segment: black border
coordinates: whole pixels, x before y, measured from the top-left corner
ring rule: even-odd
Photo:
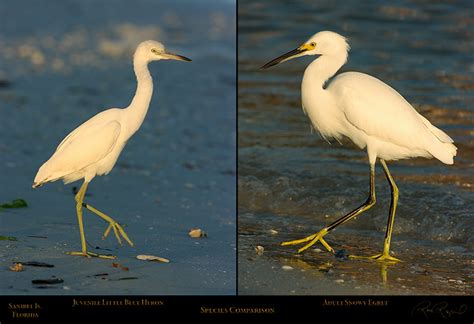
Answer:
[[[0,323],[46,322],[94,319],[104,318],[109,323],[114,320],[132,320],[136,322],[159,322],[184,319],[224,320],[228,318],[245,319],[255,319],[291,322],[303,321],[320,322],[325,318],[335,319],[364,320],[371,319],[379,322],[389,320],[435,321],[472,323],[474,316],[472,308],[473,296],[304,296],[107,296],[0,296]]]
[[[236,295],[239,295],[239,273],[238,260],[239,242],[238,237],[239,222],[238,193],[239,188],[238,187],[239,172],[238,165],[239,158],[238,139],[238,134],[239,130],[238,123],[238,99],[239,93],[238,89],[239,79],[239,32],[239,22],[238,15],[239,9],[238,0],[235,0],[236,6],[235,5],[236,23],[236,42],[235,46],[236,52],[236,62],[235,66],[236,72],[236,95],[235,113],[236,133],[236,140],[235,144],[236,150],[236,173],[235,171],[236,177],[235,181],[236,189],[236,214],[235,216],[236,220],[235,222],[236,226],[235,230],[236,248],[236,272],[235,270],[236,278]]]

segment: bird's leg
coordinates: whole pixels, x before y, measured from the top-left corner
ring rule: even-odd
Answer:
[[[390,210],[385,237],[383,251],[382,253],[369,258],[380,261],[399,262],[400,260],[394,257],[390,256],[390,246],[393,227],[396,210],[397,205],[398,201],[399,191],[397,186],[392,176],[391,175],[386,163],[383,159],[379,159],[382,165],[387,179],[390,185],[391,191],[391,201]]]
[[[88,182],[84,182],[80,189],[75,197],[76,203],[76,210],[78,219],[81,241],[81,252],[67,252],[67,254],[74,255],[89,257],[96,257],[108,259],[113,259],[116,257],[112,256],[95,254],[87,251],[86,246],[85,234],[84,229],[83,222],[82,203],[88,186]]]
[[[130,240],[128,236],[123,229],[122,226],[109,216],[98,210],[90,205],[86,203],[81,204],[87,209],[94,213],[108,222],[109,222],[109,225],[104,233],[102,239],[105,239],[108,235],[109,234],[111,229],[113,229],[115,235],[120,245],[122,245],[122,241],[120,237],[120,235],[127,241],[130,246],[134,246],[133,242]]]
[[[383,252],[374,256],[367,257],[363,256],[355,256],[351,255],[350,258],[357,259],[371,259],[379,261],[393,263],[401,261],[394,257],[390,256],[390,246],[391,238],[398,199],[398,188],[395,183],[384,160],[380,158],[380,161],[384,169],[384,172],[389,183],[391,188],[391,201],[390,212],[388,220],[386,233],[385,236]]]
[[[86,244],[84,228],[83,224],[82,203],[82,201],[88,186],[88,182],[84,182],[80,189],[76,195],[75,197],[76,203],[76,209],[78,220],[80,233],[81,241],[81,245],[82,251],[85,255],[86,251]]]
[[[319,241],[329,252],[334,253],[334,249],[323,239],[324,236],[338,226],[345,223],[351,219],[355,217],[361,213],[369,209],[376,203],[375,188],[375,165],[371,164],[370,169],[370,193],[368,198],[366,202],[359,207],[355,209],[349,213],[335,221],[318,232],[305,238],[297,240],[285,242],[282,242],[281,245],[294,245],[309,242],[304,246],[298,250],[298,254],[307,249]]]

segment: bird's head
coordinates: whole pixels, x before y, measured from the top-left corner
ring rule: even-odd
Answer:
[[[315,34],[305,42],[295,49],[276,58],[262,66],[261,69],[266,69],[273,66],[291,59],[303,56],[310,55],[339,56],[344,55],[346,58],[350,47],[346,38],[334,32],[328,31],[322,31]]]
[[[176,54],[167,51],[162,43],[152,40],[148,40],[139,44],[135,52],[134,56],[145,60],[148,62],[160,60],[176,60],[189,62],[192,59]]]

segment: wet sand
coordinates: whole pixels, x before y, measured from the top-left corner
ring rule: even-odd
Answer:
[[[297,253],[297,246],[280,246],[280,242],[308,236],[309,224],[288,217],[278,218],[267,215],[240,214],[239,222],[239,294],[246,295],[417,295],[473,295],[472,278],[473,259],[458,256],[470,253],[454,244],[423,240],[415,241],[403,236],[395,237],[392,246],[393,255],[403,261],[396,264],[388,264],[362,259],[350,259],[347,255],[368,256],[382,252],[383,233],[340,228],[326,237],[328,242],[336,251],[336,255],[329,254],[322,245],[317,244],[302,254]],[[257,245],[264,248],[263,253],[259,254],[254,250]],[[314,226],[314,231],[320,229]]]

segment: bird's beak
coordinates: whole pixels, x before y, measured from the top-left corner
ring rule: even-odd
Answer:
[[[177,54],[166,52],[161,55],[167,59],[176,60],[180,61],[191,62],[192,60],[188,58]]]
[[[262,70],[267,69],[271,67],[291,59],[296,57],[301,56],[301,54],[309,50],[314,48],[307,44],[303,44],[297,48],[278,57],[272,60],[264,65],[260,68]]]

